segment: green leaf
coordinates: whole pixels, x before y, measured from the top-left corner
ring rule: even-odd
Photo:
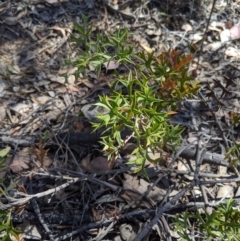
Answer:
[[[113,135],[117,142],[120,147],[122,143],[121,139],[121,135],[120,131],[115,131]]]
[[[97,103],[94,105],[102,107],[108,110],[111,110],[111,106],[107,105],[103,103]]]
[[[125,163],[128,165],[131,165],[136,164],[136,159],[132,160],[129,161]]]
[[[10,152],[11,148],[12,147],[7,147],[1,150],[0,151],[0,157],[2,157],[2,158],[6,156],[8,156],[6,155]]]
[[[98,119],[103,121],[105,123],[103,124],[107,126],[111,118],[109,114],[104,114],[106,115],[98,115],[97,117]]]

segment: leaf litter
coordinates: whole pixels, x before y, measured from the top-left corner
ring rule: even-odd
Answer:
[[[149,180],[127,174],[132,167],[125,166],[123,159],[110,168],[98,147],[86,144],[86,139],[74,147],[66,142],[62,143],[56,138],[58,132],[66,133],[92,131],[88,121],[95,118],[96,110],[93,105],[101,93],[106,93],[112,76],[105,72],[98,78],[89,70],[89,78],[75,78],[74,71],[70,69],[67,74],[71,76],[67,82],[65,76],[66,72],[65,59],[77,57],[77,53],[73,51],[68,41],[73,30],[73,22],[81,23],[80,13],[90,14],[94,30],[105,30],[116,29],[124,25],[134,33],[133,38],[137,48],[142,48],[149,52],[154,48],[158,54],[172,46],[184,52],[193,51],[198,52],[205,30],[205,18],[209,15],[210,1],[204,1],[199,6],[195,0],[191,6],[186,2],[176,4],[171,1],[111,1],[45,1],[40,0],[29,3],[12,1],[8,4],[2,2],[0,9],[1,28],[3,33],[0,39],[2,68],[0,72],[2,93],[1,98],[1,125],[0,140],[4,147],[8,144],[15,148],[16,153],[9,167],[16,180],[18,176],[27,177],[23,185],[27,191],[27,195],[42,194],[41,203],[44,222],[40,222],[40,216],[34,220],[43,226],[47,223],[50,229],[44,233],[34,230],[38,240],[49,239],[54,232],[56,241],[58,237],[66,239],[79,233],[88,241],[84,231],[96,227],[98,232],[91,232],[91,237],[112,237],[114,229],[105,229],[100,234],[100,224],[90,219],[96,211],[99,220],[105,220],[101,225],[113,225],[119,233],[116,239],[134,240],[147,220],[154,218],[156,205],[161,208],[161,202],[168,202],[193,179],[194,161],[197,154],[180,148],[176,156],[161,165],[146,167],[147,172],[152,174]],[[179,112],[173,115],[172,122],[189,127],[182,140],[188,142],[192,149],[197,143],[206,149],[210,158],[214,161],[221,160],[216,164],[206,162],[202,165],[201,178],[213,178],[217,183],[204,186],[208,191],[208,203],[212,204],[220,199],[235,195],[234,171],[230,168],[221,169],[219,163],[224,163],[230,135],[239,140],[239,128],[231,125],[232,113],[239,113],[239,27],[237,16],[238,1],[227,4],[219,0],[216,4],[216,10],[213,14],[200,57],[196,55],[189,69],[194,70],[202,85],[200,96],[187,101],[179,106]],[[180,207],[182,203],[191,204],[193,200],[205,205],[202,198],[204,194],[196,187],[193,193],[187,192],[176,204]],[[169,225],[164,226],[157,224],[161,232],[154,231],[149,235],[152,239],[161,235],[162,240],[169,231]],[[56,201],[54,193],[50,198],[46,193],[51,185],[61,188],[60,202]],[[117,63],[109,62],[104,65],[108,71],[121,69]],[[31,222],[33,212],[25,208],[22,215]],[[66,236],[55,224],[70,225]],[[97,203],[105,195],[113,195],[112,199],[101,204]],[[221,183],[221,178],[232,178],[232,184]],[[68,186],[67,183],[75,177],[79,177],[79,181]],[[228,16],[232,23],[220,17],[229,12]],[[19,223],[20,218],[13,214],[13,222]],[[55,215],[59,223],[54,223],[50,217]],[[26,203],[20,194],[18,202]],[[29,157],[32,151],[28,148],[33,148],[33,160]],[[64,194],[72,191],[73,198]],[[6,181],[12,177],[6,172]],[[120,226],[114,220],[123,220]],[[84,226],[79,231],[77,223]],[[185,159],[191,154],[190,162]],[[82,161],[89,155],[90,160]],[[83,170],[93,174],[87,175]],[[48,205],[48,210],[42,208]]]

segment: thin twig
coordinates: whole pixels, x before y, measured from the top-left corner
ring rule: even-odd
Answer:
[[[216,0],[213,0],[213,2],[209,17],[207,20],[207,23],[205,31],[203,35],[202,41],[201,44],[198,58],[197,63],[197,68],[198,70],[200,60],[201,52],[202,54],[204,44],[204,40],[207,35],[207,33],[210,22],[214,7],[216,3]]]

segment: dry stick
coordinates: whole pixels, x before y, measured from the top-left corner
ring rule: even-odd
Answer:
[[[177,209],[182,209],[187,210],[185,209],[190,209],[194,208],[196,211],[196,208],[205,208],[206,206],[204,202],[187,202],[189,203],[184,203],[176,205],[171,208],[171,211]],[[208,205],[210,207],[217,207],[219,204],[219,202],[209,202]],[[234,200],[239,206],[240,201],[239,197],[238,199],[234,198]],[[132,215],[133,217],[133,214]]]
[[[120,188],[117,186],[104,181],[102,181],[96,178],[91,174],[92,175],[88,175],[81,173],[72,171],[64,170],[60,168],[54,168],[49,171],[54,170],[60,172],[64,172],[69,175],[70,174],[79,177],[79,181],[88,180],[88,181],[103,185],[108,187],[114,191],[119,191]],[[240,177],[236,176],[228,175],[222,175],[209,173],[205,173],[199,172],[199,177],[218,178],[224,178],[226,179],[218,180],[199,181],[199,184],[210,184],[215,183],[213,184],[228,182],[226,183],[235,182],[239,182],[240,178]],[[181,171],[174,169],[165,168],[159,169],[152,168],[148,168],[146,169],[147,173],[152,173],[153,171],[156,175],[160,173],[175,173],[179,175],[187,175],[192,176],[196,175],[193,172],[189,171]],[[44,176],[49,177],[55,179],[60,178],[64,180],[72,180],[72,177],[67,176],[63,176],[53,175],[45,173],[32,173],[38,176]],[[118,169],[105,172],[102,172],[101,176],[102,175],[113,174],[117,172],[118,174],[128,172],[126,171],[131,171],[131,168],[124,168],[122,169]]]
[[[216,153],[206,152],[204,155],[203,159],[203,163],[215,164],[216,165],[228,166],[229,164],[229,162],[225,160],[225,159],[224,155],[221,155]],[[196,149],[194,145],[189,145],[188,147],[181,152],[180,156],[184,158],[194,159],[196,155]],[[176,148],[177,150],[179,149],[177,148]]]
[[[69,233],[62,236],[57,237],[56,236],[55,241],[64,241],[62,240],[68,239],[79,233],[82,233],[83,231],[95,228],[102,226],[104,226],[111,222],[111,224],[114,220],[114,218],[109,218],[111,219],[106,219],[105,221],[101,221],[93,223],[90,223],[86,225],[82,225],[80,228],[73,231]]]
[[[31,200],[32,205],[35,213],[40,223],[47,234],[49,236],[50,240],[50,241],[54,241],[54,238],[45,221],[40,211],[40,209],[37,202],[35,198]],[[31,195],[33,193],[32,188],[32,179],[28,179],[30,180],[30,191]]]
[[[204,39],[206,36],[210,22],[214,7],[216,3],[216,0],[213,0],[213,2],[209,17],[207,21],[207,25],[205,31],[203,35],[203,39],[202,40],[200,49],[198,58],[197,63],[197,70],[199,66],[200,56],[203,50],[203,47]]]
[[[219,180],[218,181],[214,180],[206,181],[197,181],[198,178],[193,180],[190,184],[177,194],[171,201],[161,208],[159,210],[155,218],[152,222],[155,221],[155,223],[159,220],[165,211],[169,210],[170,209],[196,207],[203,207],[206,205],[203,203],[190,203],[173,206],[173,203],[183,196],[186,191],[196,185],[202,185],[210,183],[216,183],[223,182],[223,183],[236,181],[240,181],[240,178]],[[102,222],[91,223],[87,225],[82,226],[81,228],[74,231],[66,235],[56,238],[55,237],[55,241],[62,240],[64,240],[88,229],[105,225],[110,222],[113,222],[113,219],[109,219]],[[143,210],[139,211],[125,214],[115,218],[120,219],[135,216],[148,213],[154,214],[155,210]],[[92,177],[83,174],[80,174],[81,178],[76,178],[71,180],[75,182],[77,181],[88,180],[95,183],[100,181]],[[51,194],[53,189],[52,189],[45,192],[34,195],[32,196],[39,197],[44,196],[47,194]],[[100,183],[114,189],[112,190],[116,190],[119,188],[115,186],[103,181]],[[202,152],[200,157],[198,163],[201,163],[201,161],[204,155],[204,152]],[[59,191],[60,187],[62,190],[64,184],[55,189],[55,191]],[[211,206],[215,206],[218,204],[210,203],[207,205]],[[151,225],[150,227],[149,231],[151,229]],[[139,240],[143,240],[141,239],[136,239]],[[198,172],[198,170],[195,171]],[[197,174],[200,175],[200,173]],[[45,175],[47,174],[42,174]]]
[[[84,215],[84,217],[76,215],[73,216],[71,215],[54,214],[51,212],[48,213],[43,213],[42,215],[45,220],[47,220],[47,223],[52,224],[59,224],[59,220],[61,220],[63,225],[64,224],[71,224],[75,221],[74,220],[80,223],[83,218],[84,220],[83,224],[81,225],[85,224],[86,225],[92,222],[90,215]],[[118,220],[124,219],[130,217],[135,217],[142,216],[146,219],[149,217],[145,215],[147,214],[152,215],[156,213],[156,210],[153,208],[149,209],[143,209],[126,213],[119,215],[121,216],[116,216],[114,217]],[[20,223],[27,219],[28,220],[32,222],[35,222],[36,218],[36,216],[32,213],[25,211],[21,216],[17,216],[19,215],[13,213],[12,217],[12,221]],[[178,204],[176,205],[171,208],[171,211],[175,209],[201,208],[205,207],[205,203],[203,202],[186,202],[188,203],[184,203]],[[215,207],[220,204],[211,202],[206,206],[213,207]],[[234,199],[235,202],[239,204],[240,203],[240,199],[238,198],[239,199]]]
[[[199,180],[198,180],[200,164],[201,164],[203,159],[204,153],[204,151],[200,151],[198,148],[197,153],[197,157],[198,159],[196,161],[198,165],[197,166],[195,172],[195,177],[193,181],[188,185],[185,187],[176,195],[167,203],[164,206],[160,207],[157,213],[150,223],[140,232],[138,234],[134,240],[132,241],[139,241],[143,240],[148,233],[149,233],[152,228],[159,220],[163,216],[164,212],[168,211],[174,204],[177,201],[190,189],[194,187],[197,183],[197,185],[199,184]]]
[[[171,231],[167,221],[166,220],[164,216],[162,216],[161,219],[162,224],[165,230],[164,230],[167,237],[166,238],[171,241],[172,240],[171,237]]]
[[[52,194],[61,190],[67,187],[72,184],[82,180],[82,178],[72,178],[72,179],[65,183],[55,188],[50,189],[46,191],[32,195],[27,195],[23,193],[21,193],[22,196],[26,196],[23,198],[12,198],[8,196],[7,195],[7,199],[12,203],[6,204],[4,204],[0,205],[0,210],[4,210],[21,205],[28,202],[29,201],[34,198],[38,198]]]
[[[105,181],[102,181],[98,179],[91,176],[88,176],[84,174],[81,174],[79,175],[83,177],[78,179],[80,180],[79,181],[83,180],[85,176],[85,180],[87,180],[96,184],[103,185],[113,190],[114,191],[119,191],[124,190],[124,189],[120,187],[113,184],[111,184]],[[229,176],[229,178],[228,179],[216,180],[209,180],[205,181],[197,180],[197,185],[215,184],[220,183],[227,183],[236,182],[240,182],[240,177],[235,177]],[[197,178],[201,176],[201,174],[197,168],[194,173],[195,179],[199,179]],[[205,149],[202,153],[201,151],[201,161],[204,155]],[[191,185],[191,184],[192,183],[188,184]],[[197,172],[199,173],[196,173]]]
[[[47,233],[50,239],[50,241],[54,241],[55,240],[52,234],[45,221],[40,211],[40,209],[38,205],[36,200],[34,199],[33,198],[32,202],[34,209],[35,214],[37,215],[38,219],[46,233]]]
[[[75,174],[81,177],[77,178],[66,178],[69,179],[67,183],[61,185],[55,188],[47,190],[47,191],[33,195],[25,195],[27,197],[15,199],[13,198],[7,197],[10,202],[13,202],[9,204],[5,204],[0,206],[0,210],[4,210],[15,206],[21,205],[29,201],[33,198],[39,198],[48,195],[52,194],[65,188],[73,183],[84,180],[88,180],[91,182],[106,186],[115,191],[117,191],[121,189],[119,187],[109,183],[97,179],[92,176],[90,176],[81,173],[77,173]],[[180,192],[179,191],[178,195],[173,198],[170,203],[166,204],[163,208],[164,208],[164,210],[160,209],[162,213],[166,210],[171,207],[171,203],[175,202],[177,200],[182,196],[183,196],[186,191],[195,185],[195,182],[196,181],[192,182]],[[202,185],[210,184],[223,183],[239,182],[240,178],[238,177],[236,178],[232,178],[220,180],[215,181],[217,180],[200,181],[199,184]],[[38,173],[37,175],[45,175],[47,174],[42,174]],[[186,173],[190,175],[192,173]],[[169,170],[167,171],[173,171],[171,170],[167,169]],[[20,195],[24,196],[24,194]],[[198,174],[201,175],[201,173]],[[162,170],[165,171],[167,170]]]
[[[146,171],[148,175],[150,178],[155,176],[159,174],[160,173],[164,173],[165,175],[168,173],[175,173],[178,175],[185,175],[192,176],[196,175],[193,172],[189,171],[181,171],[174,169],[164,168],[160,169],[154,168],[147,168]],[[238,177],[237,176],[227,175],[221,175],[209,173],[205,173],[199,172],[199,177],[218,178],[225,178],[223,182],[227,180],[235,181],[240,179],[234,179]],[[121,169],[117,169],[105,172],[102,172],[101,175],[116,174],[125,173],[129,171],[132,171],[131,168],[125,168]],[[68,175],[80,177],[83,176],[78,173],[80,172],[69,171],[64,169],[58,168],[53,169],[59,173],[65,173]],[[56,179],[61,178],[64,180],[68,180],[71,178],[68,176],[61,176],[42,173],[40,174],[36,173],[36,175],[41,176],[45,176],[47,177]],[[222,181],[210,180],[209,181],[217,183],[222,183]],[[145,193],[141,195],[140,194],[139,199],[148,194]],[[81,180],[88,180],[92,181],[88,178],[82,177]],[[117,191],[117,186],[116,188],[112,186],[109,188],[114,188],[111,190]],[[104,184],[109,184],[103,181],[102,185],[107,186]],[[152,189],[152,186],[150,186],[147,192]],[[88,177],[93,177],[92,173],[91,175],[87,176]],[[132,204],[128,204],[127,207],[128,207]],[[203,182],[202,184],[200,180],[201,185],[203,185]],[[121,189],[118,190],[119,191],[121,191]]]
[[[174,204],[177,201],[190,189],[194,187],[196,183],[195,184],[195,180],[193,180],[190,184],[185,187],[176,195],[171,199],[171,201],[164,205],[165,206],[160,207],[156,215],[155,216],[147,226],[138,234],[134,240],[135,241],[140,241],[144,240],[144,237],[149,233],[152,228],[159,220],[163,216],[164,212],[168,211]]]
[[[203,199],[206,206],[207,206],[208,202],[209,204],[208,199],[206,194],[206,190],[205,190],[203,185],[199,185],[200,189],[201,190]],[[196,170],[198,174],[198,178],[200,178],[200,165],[203,163],[196,163]],[[197,146],[199,150],[200,148],[200,144],[201,146],[200,141],[200,136],[198,139],[198,144]],[[204,150],[203,154],[207,151],[205,150]],[[199,157],[196,159],[199,160]]]
[[[107,228],[103,234],[101,234],[97,239],[96,237],[96,241],[101,241],[108,233],[114,225],[116,222],[113,221]]]
[[[101,226],[106,226],[108,223],[113,222],[113,218],[110,218],[110,219],[93,223],[88,223],[90,224],[83,225],[78,229],[77,229],[72,232],[62,236],[58,237],[55,238],[55,241],[61,241],[71,237],[86,230],[87,230],[100,227]],[[144,209],[146,210],[142,210],[134,211],[129,213],[123,214],[120,216],[116,216],[117,220],[123,220],[127,218],[130,218],[138,216],[142,216],[142,215],[146,216],[146,214],[147,214],[151,215],[156,213],[156,210],[150,209]],[[173,206],[172,206],[171,210],[176,209],[182,208],[183,209],[195,207],[193,208],[201,208],[205,207],[205,203],[201,202],[192,202],[190,203],[186,203]],[[209,203],[209,206],[214,207],[215,207],[220,204],[214,203]],[[141,241],[144,239],[137,239]]]
[[[43,213],[42,215],[45,220],[47,220],[47,223],[52,224],[58,224],[60,219],[62,222],[62,224],[71,224],[73,221],[73,216],[69,215],[56,214],[52,214],[52,212],[48,213]],[[143,209],[126,213],[122,214],[119,216],[115,216],[115,219],[120,220],[131,217],[139,217],[144,216],[146,219],[146,214],[151,215],[155,214],[156,210],[152,208],[151,209],[147,208]],[[186,202],[188,203],[183,203],[175,205],[171,208],[171,211],[177,209],[182,209],[182,210],[194,208],[194,209],[199,208],[204,208],[206,203],[202,202]],[[13,214],[12,219],[15,222],[22,222],[27,219],[30,221],[32,221],[36,220],[36,216],[31,213],[25,211],[22,216],[18,216],[17,214]],[[81,222],[81,219],[84,218],[85,221],[81,225],[88,223],[87,224],[91,223],[91,218],[87,215],[83,216],[85,217],[79,216],[74,216],[74,219],[77,219],[78,222]],[[215,207],[219,205],[219,203],[215,202],[209,202],[208,206],[211,207]],[[235,197],[234,202],[235,200],[238,205],[240,203],[240,199]],[[98,225],[101,226],[101,224]]]
[[[214,184],[225,183],[240,182],[240,177],[236,177],[236,178],[223,179],[219,180],[215,180],[199,181],[200,186],[201,185]]]
[[[172,159],[170,163],[169,163],[167,167],[169,168],[173,167],[172,166],[176,161],[183,152],[184,154],[184,151],[189,147],[187,146],[181,146],[183,147],[179,147],[177,150],[177,152]]]
[[[80,215],[64,214],[54,214],[52,210],[50,211],[46,213],[47,212],[42,213],[41,215],[46,222],[49,226],[53,226],[54,224],[58,224],[61,222],[62,225],[68,225],[72,224],[73,225],[79,223],[84,224],[92,222],[92,218],[90,217],[89,213],[85,214],[84,216],[79,214]],[[23,223],[25,219],[26,220],[27,220],[31,223],[36,223],[38,219],[34,213],[29,211],[24,210],[20,217],[18,214],[14,213],[12,214],[11,218],[14,223]]]
[[[228,141],[224,133],[224,131],[221,124],[218,120],[215,113],[213,112],[208,103],[205,99],[201,93],[201,92],[198,93],[202,96],[201,97],[204,101],[204,103],[208,108],[214,118],[217,125],[220,131],[220,134],[222,138],[226,148],[229,148]],[[240,176],[238,171],[236,167],[233,164],[232,168],[233,168],[236,175]],[[217,97],[215,95],[215,98],[219,101]]]
[[[12,201],[12,203],[0,206],[0,210],[4,210],[5,209],[10,208],[16,205],[20,205],[27,202],[33,198],[40,198],[40,197],[48,195],[58,191],[78,181],[88,180],[91,182],[106,186],[111,189],[115,191],[122,189],[118,187],[107,182],[101,181],[91,176],[75,172],[76,173],[72,172],[71,173],[76,175],[81,178],[71,178],[67,177],[68,180],[70,180],[66,183],[56,188],[51,189],[47,191],[30,196],[26,196],[25,198],[21,198],[17,200],[12,198],[8,197],[9,201]],[[216,180],[200,181],[199,184],[202,185],[210,184],[223,183],[239,182],[240,178],[239,177],[235,178],[231,176],[221,176],[217,175],[216,177],[228,177],[229,179]],[[185,172],[169,169],[164,169],[160,170],[152,170],[157,172],[155,173],[162,172],[176,172],[177,174],[181,174],[194,175],[192,174],[194,173],[185,171]],[[180,197],[179,198],[190,188],[195,185],[192,183],[186,188],[184,190],[182,194],[179,193]],[[209,176],[209,174],[202,173],[198,173],[199,176]],[[123,170],[113,170],[112,171],[116,172],[116,171],[120,173]],[[46,174],[37,173],[36,175],[39,175],[46,176]],[[203,154],[203,156],[207,156],[204,153]],[[57,176],[51,175],[55,178]],[[124,169],[125,173],[126,169]],[[175,200],[174,198],[172,202]],[[130,170],[129,167],[128,170]]]
[[[149,178],[155,177],[156,176],[160,173],[164,173],[165,174],[170,173],[174,173],[179,175],[183,175],[194,176],[194,173],[190,171],[180,170],[168,168],[166,168],[155,166],[157,167],[154,167],[146,168],[146,171]],[[111,175],[115,175],[115,176],[122,173],[130,172],[135,170],[134,167],[127,167],[125,168],[118,169],[114,169],[107,171],[103,171],[99,172],[96,174],[92,174],[89,176],[98,176]],[[223,175],[219,174],[207,173],[201,172],[200,171],[199,176],[203,177],[216,178],[234,178],[237,176],[234,176],[226,174]],[[77,177],[79,176],[79,172],[74,171],[60,168],[50,168],[49,171],[57,171],[60,173]],[[57,176],[50,174],[46,173],[48,174],[39,173],[41,174],[36,173],[35,175],[45,176],[51,178],[55,178],[70,179],[70,177],[68,176]],[[190,159],[195,159],[193,158],[192,158]]]

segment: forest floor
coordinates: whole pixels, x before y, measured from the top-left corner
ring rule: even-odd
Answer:
[[[237,117],[240,111],[240,21],[240,0],[231,1],[217,0],[213,7],[215,1],[203,0],[182,1],[162,0],[137,1],[99,0],[34,0],[30,1],[0,1],[0,118],[1,122],[0,139],[1,150],[9,149],[8,158],[4,160],[0,174],[1,184],[4,193],[0,194],[0,210],[12,210],[12,220],[14,227],[22,231],[22,240],[152,240],[178,240],[179,236],[176,231],[173,222],[175,216],[187,210],[194,210],[205,207],[212,208],[231,196],[238,204],[240,200],[238,163],[232,167],[233,159],[240,157],[238,148],[232,151],[232,159],[226,158],[226,153],[239,142],[240,132],[238,125],[233,125],[233,117]],[[144,51],[154,50],[156,55],[171,48],[183,53],[192,53],[194,57],[189,67],[189,72],[193,72],[201,85],[198,96],[183,101],[173,122],[185,127],[182,137],[182,146],[177,154],[169,156],[169,162],[174,161],[170,168],[167,163],[147,166],[148,180],[143,177],[132,175],[124,161],[113,166],[111,170],[100,169],[106,163],[100,151],[91,158],[101,166],[94,167],[84,164],[84,153],[93,153],[96,143],[86,145],[87,138],[73,145],[63,145],[55,138],[57,134],[66,132],[91,134],[90,125],[93,104],[99,100],[99,95],[106,94],[112,75],[103,71],[98,75],[90,69],[87,74],[76,79],[74,75],[76,68],[66,64],[66,60],[75,59],[78,53],[71,44],[71,36],[75,32],[73,23],[82,24],[82,15],[90,16],[89,21],[95,32],[109,33],[124,27],[131,33],[131,40]],[[195,163],[198,154],[195,145],[204,149],[203,163],[200,168],[200,177],[205,183],[188,188],[194,177]],[[148,230],[146,237],[141,236],[144,229]]]

